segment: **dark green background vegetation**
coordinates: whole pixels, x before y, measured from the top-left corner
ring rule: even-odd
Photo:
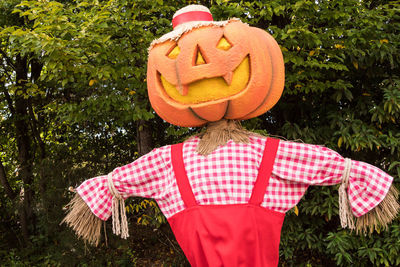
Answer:
[[[64,214],[62,208],[72,196],[66,189],[88,178],[109,172],[115,167],[128,163],[154,147],[178,142],[196,130],[171,126],[155,115],[148,102],[146,90],[146,70],[147,48],[152,40],[171,30],[170,19],[177,9],[187,5],[190,1],[137,0],[86,0],[34,1],[4,0],[0,3],[0,251],[1,266],[132,266],[179,266],[185,264],[184,258],[154,202],[132,199],[128,203],[131,237],[127,240],[116,239],[108,229],[108,246],[103,242],[99,248],[90,247],[75,238],[70,230],[59,224]],[[400,173],[400,2],[373,0],[316,0],[220,1],[192,1],[209,6],[216,21],[236,17],[249,24],[269,31],[279,43],[284,55],[286,67],[285,91],[279,103],[268,113],[244,123],[248,129],[310,143],[326,145],[345,156],[375,164],[393,175],[398,184]],[[298,206],[299,213],[288,212],[282,234],[280,257],[282,266],[395,266],[400,264],[400,224],[397,219],[387,231],[374,232],[371,236],[358,236],[340,228],[338,216],[337,187],[312,187]]]

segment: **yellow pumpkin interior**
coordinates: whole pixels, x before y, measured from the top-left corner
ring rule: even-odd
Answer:
[[[197,54],[196,65],[206,64],[204,63],[206,63],[201,53],[200,52],[199,50]]]
[[[233,46],[225,39],[227,38],[222,37],[217,45],[217,48],[220,49],[224,50],[228,50]]]
[[[245,89],[250,77],[250,65],[249,58],[247,55],[244,59],[234,71],[231,84],[229,86],[226,82],[223,77],[208,78],[194,82],[189,84],[187,95],[182,95],[177,88],[177,87],[170,83],[161,75],[160,76],[161,82],[166,92],[172,99],[185,104],[195,104],[225,98],[236,94]]]
[[[167,56],[172,59],[176,59],[180,52],[180,48],[177,46],[175,46]]]

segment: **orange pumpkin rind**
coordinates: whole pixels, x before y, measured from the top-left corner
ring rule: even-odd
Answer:
[[[176,125],[189,127],[200,126],[208,122],[224,119],[249,119],[261,115],[274,106],[281,96],[284,85],[284,64],[282,54],[278,45],[272,36],[263,30],[248,25],[236,20],[230,20],[220,26],[212,25],[195,27],[181,34],[176,42],[169,39],[163,42],[155,42],[149,52],[148,70],[147,75],[149,97],[154,110],[165,120]],[[215,91],[210,90],[211,86],[219,86],[223,78],[228,86],[235,77],[247,77],[248,81],[244,88],[237,88],[232,93]],[[235,71],[245,58],[249,58],[250,69]],[[202,81],[198,84],[196,95],[189,88],[198,81]],[[204,86],[204,95],[202,95],[202,86]]]

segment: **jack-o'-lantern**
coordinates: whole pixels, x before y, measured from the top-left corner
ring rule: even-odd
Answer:
[[[152,44],[149,53],[147,76],[149,97],[154,110],[165,120],[173,124],[181,126],[198,126],[225,118],[239,120],[248,119],[262,114],[270,109],[279,99],[282,93],[284,84],[284,64],[282,54],[278,45],[271,35],[261,29],[249,26],[235,19],[219,23],[197,24],[183,30],[172,38],[165,38]],[[183,21],[187,23],[187,16]]]

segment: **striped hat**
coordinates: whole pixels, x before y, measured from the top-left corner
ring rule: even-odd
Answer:
[[[238,21],[239,19],[234,18],[224,21],[213,21],[212,15],[210,11],[207,7],[200,5],[189,5],[183,8],[182,8],[175,12],[172,21],[173,31],[170,32],[157,39],[152,41],[149,50],[155,45],[170,40],[177,40],[185,33],[195,28],[206,26],[211,26],[209,25],[220,27],[224,26],[232,21]]]

